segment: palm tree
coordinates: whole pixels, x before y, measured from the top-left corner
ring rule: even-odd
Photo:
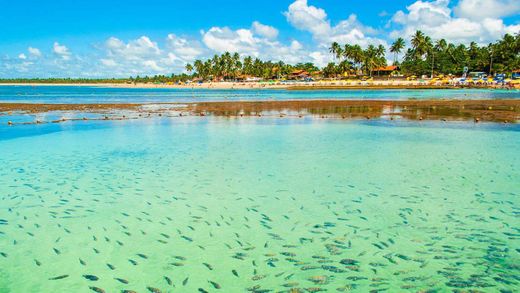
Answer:
[[[248,56],[244,58],[243,67],[243,73],[247,75],[252,75],[253,73],[253,60],[251,56]]]
[[[240,54],[236,52],[232,55],[232,75],[235,80],[242,68],[242,64],[240,58]]]
[[[493,61],[494,54],[496,49],[495,48],[496,45],[491,43],[490,43],[487,48],[487,49],[489,53],[490,62],[489,63],[489,74],[492,75]]]
[[[323,73],[325,77],[336,77],[337,73],[338,73],[338,69],[335,63],[333,62],[329,62],[327,66],[323,68]]]
[[[375,68],[380,67],[386,65],[385,53],[385,49],[383,45],[376,47],[373,45],[369,45],[366,50],[362,51],[363,53],[363,58],[362,60],[363,64],[362,68],[371,76]]]
[[[213,63],[211,59],[209,59],[205,61],[203,65],[203,78],[206,79],[213,75]]]
[[[339,64],[336,68],[336,72],[342,75],[347,72],[350,72],[352,68],[352,63],[347,60],[343,60],[343,61],[339,63]]]
[[[384,57],[385,55],[385,51],[386,51],[385,47],[381,44],[379,44],[376,50],[376,52],[379,58],[380,57]]]
[[[191,73],[192,72],[194,68],[193,67],[189,62],[188,64],[186,64],[185,68],[188,73]]]
[[[440,51],[445,51],[447,49],[448,45],[445,39],[440,39],[436,41],[435,46],[435,50]]]
[[[399,37],[391,46],[390,48],[390,52],[394,53],[394,64],[397,64],[398,62],[398,54],[401,53],[405,46],[405,42],[403,38]]]
[[[204,78],[204,64],[201,60],[197,60],[194,62],[194,66],[197,73],[199,77]]]
[[[344,57],[344,52],[341,46],[338,49],[337,47],[336,57],[338,60],[338,62],[341,62],[342,60],[343,55]]]
[[[341,49],[340,45],[336,42],[333,42],[330,48],[329,47],[329,51],[333,56],[333,58],[337,58],[338,54],[341,50]]]
[[[352,46],[351,47],[351,57],[354,64],[357,64],[358,68],[358,70],[361,69],[361,64],[363,61],[365,57],[364,54],[365,53],[361,47],[360,45],[354,45]]]
[[[342,51],[343,55],[344,56],[346,60],[352,60],[353,50],[353,46],[348,44],[345,44],[344,46],[344,50]]]
[[[420,46],[423,41],[424,37],[424,33],[421,31],[417,30],[415,34],[412,36],[411,41],[412,48],[413,50],[417,50]]]
[[[415,57],[418,58],[422,58],[429,50],[428,49],[429,43],[431,46],[431,40],[429,37],[425,36],[423,32],[418,30],[417,30],[411,40],[412,49],[413,49]]]

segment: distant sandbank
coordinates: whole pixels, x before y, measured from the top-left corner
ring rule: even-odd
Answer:
[[[68,120],[81,120],[81,113],[97,113],[103,115],[102,119],[107,120],[135,119],[143,117],[160,116],[180,117],[185,116],[206,116],[241,117],[247,116],[262,117],[288,117],[301,118],[306,117],[352,119],[369,119],[385,117],[390,119],[431,120],[464,120],[502,122],[517,123],[520,119],[520,99],[510,99],[508,100],[347,100],[301,100],[279,101],[239,101],[217,102],[179,103],[155,103],[145,104],[141,103],[109,104],[40,104],[18,103],[0,103],[0,115],[10,115],[14,112],[32,114],[58,111],[67,112],[74,112],[78,114],[75,119],[60,119],[51,122],[64,122]]]

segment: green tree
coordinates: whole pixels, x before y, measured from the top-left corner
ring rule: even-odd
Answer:
[[[406,46],[405,41],[403,38],[400,37],[394,41],[390,48],[390,52],[394,53],[394,64],[398,64],[398,54],[400,54],[405,47]]]

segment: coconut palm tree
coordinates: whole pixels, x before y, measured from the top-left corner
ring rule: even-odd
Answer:
[[[248,56],[244,58],[243,67],[243,73],[247,75],[252,75],[253,73],[253,60],[251,56]]]
[[[438,51],[445,51],[447,49],[448,45],[445,39],[440,39],[436,41],[434,49]]]
[[[343,61],[339,63],[339,64],[336,68],[336,72],[342,75],[347,72],[350,72],[352,68],[352,63],[347,60],[343,60]]]
[[[356,45],[351,46],[351,53],[350,53],[352,60],[357,66],[358,70],[360,70],[362,65],[361,65],[363,61],[365,58],[364,53],[365,53],[361,47],[361,46],[356,44]]]
[[[427,36],[425,36],[423,32],[419,30],[417,30],[411,40],[412,49],[413,49],[415,57],[418,58],[423,58],[425,54],[429,53],[429,47],[431,47],[431,39]]]
[[[394,64],[397,64],[398,62],[398,54],[401,53],[405,46],[405,42],[403,38],[400,37],[394,41],[390,48],[390,52],[394,53]]]
[[[369,45],[366,50],[361,51],[363,52],[362,67],[365,71],[365,72],[371,76],[375,68],[380,67],[386,65],[385,50],[384,46],[380,45],[379,46]]]
[[[329,47],[329,52],[332,54],[334,59],[336,59],[339,53],[340,51],[341,53],[341,47],[337,42],[333,42],[330,48]]]
[[[185,67],[186,71],[189,73],[191,73],[192,72],[194,68],[193,67],[190,63],[187,63]]]
[[[194,66],[197,73],[199,77],[204,78],[203,76],[204,74],[204,64],[201,60],[197,60],[194,62]]]

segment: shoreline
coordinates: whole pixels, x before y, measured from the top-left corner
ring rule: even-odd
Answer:
[[[106,83],[8,83],[0,83],[0,86],[8,86],[53,87],[98,87],[102,88],[141,89],[187,89],[192,90],[196,89],[235,90],[239,90],[256,89],[254,90],[269,89],[300,90],[356,90],[387,89],[406,90],[410,89],[414,90],[443,89],[461,89],[465,88],[478,89],[516,89],[493,85],[467,85],[463,86],[459,85],[433,84],[426,82],[399,80],[383,80],[379,81],[346,81],[322,82],[291,82],[283,83],[277,82],[273,83],[253,82],[221,82],[197,84],[132,84]]]
[[[279,101],[247,101],[168,103],[136,103],[114,104],[39,104],[17,103],[0,103],[0,116],[9,116],[14,113],[30,115],[53,112],[74,112],[80,116],[74,119],[60,119],[51,122],[63,122],[69,120],[90,120],[81,117],[80,113],[101,114],[103,120],[116,120],[144,117],[159,116],[180,117],[184,116],[257,117],[293,117],[302,118],[307,117],[353,119],[368,119],[381,118],[417,120],[465,120],[511,123],[520,122],[520,100],[513,100],[508,100],[301,100]],[[33,123],[42,123],[41,120]]]

